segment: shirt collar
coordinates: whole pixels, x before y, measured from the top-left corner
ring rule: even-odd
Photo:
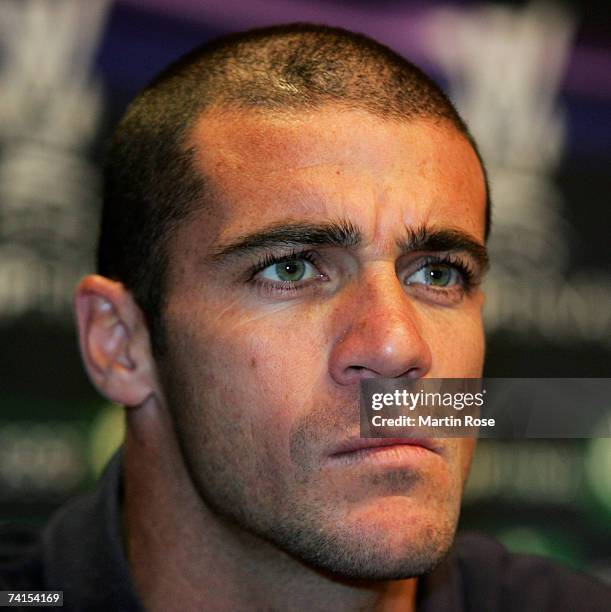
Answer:
[[[97,487],[93,492],[70,503],[59,511],[51,520],[43,532],[42,542],[46,589],[64,590],[64,605],[71,609],[94,611],[120,610],[130,612],[143,611],[131,581],[129,566],[124,552],[121,535],[121,519],[120,512],[123,490],[120,448],[110,460]]]
[[[418,579],[416,612],[438,612],[443,611],[464,612],[464,600],[462,582],[453,547],[447,557],[429,574]]]

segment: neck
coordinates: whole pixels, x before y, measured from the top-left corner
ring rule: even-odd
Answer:
[[[410,611],[414,609],[416,579],[384,582],[351,581],[310,567],[267,542],[216,515],[202,500],[195,490],[186,468],[167,413],[151,398],[142,406],[128,411],[127,430],[124,452],[125,491],[123,517],[127,554],[135,587],[145,608],[152,612],[170,609],[195,610],[338,610]]]

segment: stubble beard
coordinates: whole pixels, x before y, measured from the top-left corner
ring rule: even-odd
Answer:
[[[250,538],[258,538],[263,546],[275,549],[315,571],[354,581],[373,581],[398,580],[425,575],[441,562],[452,544],[457,523],[459,506],[450,492],[444,505],[449,509],[434,526],[424,529],[398,550],[389,550],[385,532],[348,524],[330,510],[330,501],[312,493],[321,490],[316,481],[318,469],[304,470],[285,487],[277,487],[274,472],[265,464],[240,465],[235,447],[226,447],[226,440],[219,441],[218,431],[207,414],[210,410],[187,378],[179,379],[175,374],[182,371],[180,366],[164,368],[163,383],[183,461],[197,494],[210,511],[228,527]],[[252,475],[247,479],[242,478],[244,473]]]

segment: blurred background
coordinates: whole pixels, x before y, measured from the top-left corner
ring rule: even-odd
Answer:
[[[309,21],[341,26],[369,34],[421,66],[442,85],[459,108],[479,142],[490,173],[494,206],[494,228],[490,245],[493,265],[487,284],[486,322],[488,335],[487,377],[611,377],[611,269],[610,240],[611,48],[604,3],[347,1],[325,0],[0,0],[0,519],[42,523],[60,503],[91,486],[122,436],[122,410],[100,398],[89,384],[80,363],[71,312],[71,291],[81,275],[92,271],[100,200],[100,159],[105,140],[137,90],[170,61],[208,38],[234,30],[293,21]],[[611,439],[583,440],[481,441],[464,502],[461,526],[494,534],[513,550],[545,554],[611,582]]]

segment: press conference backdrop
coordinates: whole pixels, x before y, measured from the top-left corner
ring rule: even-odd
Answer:
[[[611,140],[611,42],[604,35],[602,9],[585,11],[578,3],[450,3],[394,1],[286,0],[132,0],[2,0],[0,4],[0,503],[0,519],[41,523],[61,502],[90,487],[122,436],[122,410],[99,397],[89,384],[80,363],[71,314],[71,294],[78,277],[91,271],[100,201],[100,159],[104,141],[134,94],[164,65],[202,41],[228,31],[292,21],[311,21],[341,26],[372,35],[423,67],[444,87],[468,121],[488,165],[494,202],[494,230],[490,244],[493,266],[486,283],[487,377],[610,377],[611,321],[609,144]],[[545,554],[611,581],[611,439],[582,440],[481,441],[465,496],[460,528],[475,528],[494,534],[514,550]]]

